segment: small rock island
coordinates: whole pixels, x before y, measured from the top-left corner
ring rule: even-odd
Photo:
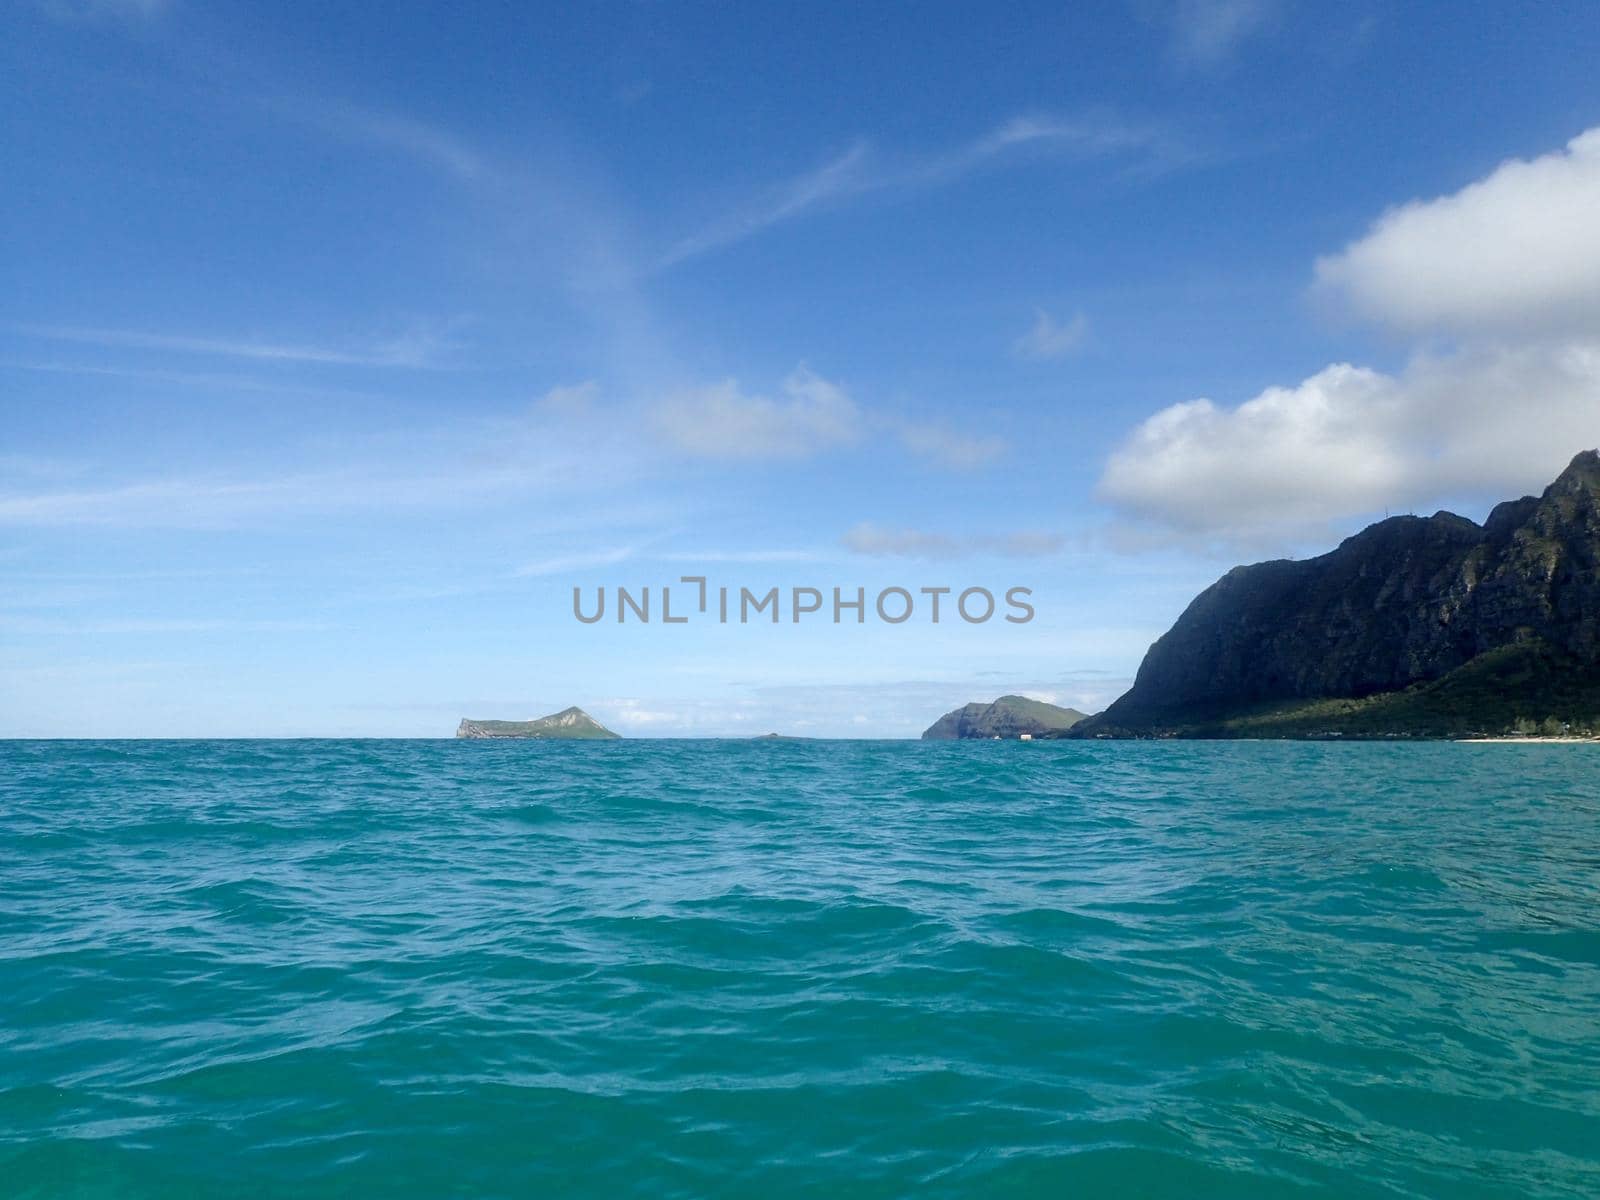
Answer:
[[[920,735],[923,740],[992,739],[1019,739],[1059,735],[1085,719],[1086,714],[1070,708],[1064,708],[1018,695],[1005,695],[990,703],[974,702],[946,714]]]
[[[457,738],[480,739],[538,739],[593,740],[617,739],[621,736],[606,728],[580,708],[574,706],[534,720],[519,721],[462,719],[456,733]]]

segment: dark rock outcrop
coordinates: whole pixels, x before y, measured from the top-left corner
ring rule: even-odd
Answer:
[[[1229,713],[1284,702],[1376,696],[1442,680],[1479,656],[1508,646],[1538,644],[1579,672],[1600,670],[1600,452],[1580,453],[1543,495],[1500,503],[1482,526],[1452,513],[1389,518],[1355,535],[1328,554],[1305,561],[1282,560],[1235,568],[1197,597],[1169,631],[1150,647],[1130,691],[1099,715],[1076,728],[1073,736],[1160,731],[1224,719]]]

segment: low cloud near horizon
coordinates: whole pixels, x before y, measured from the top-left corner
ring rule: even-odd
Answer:
[[[863,521],[849,530],[841,539],[841,545],[853,553],[865,556],[938,560],[986,555],[1001,557],[1042,557],[1061,552],[1067,545],[1067,540],[1060,535],[1041,531],[1022,531],[1001,535],[956,535],[938,531],[885,528]]]

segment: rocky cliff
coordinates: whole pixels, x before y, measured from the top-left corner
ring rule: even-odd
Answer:
[[[1585,696],[1588,678],[1600,672],[1600,454],[1586,450],[1540,495],[1498,505],[1482,526],[1452,513],[1386,519],[1355,535],[1328,554],[1305,561],[1282,560],[1235,568],[1201,594],[1147,653],[1130,692],[1073,732],[1075,736],[1217,729],[1241,714],[1329,698],[1361,700],[1437,684],[1488,653],[1523,646],[1536,655],[1538,670],[1554,687],[1566,675]],[[1513,710],[1516,696],[1508,691],[1504,711],[1461,716],[1493,723]]]

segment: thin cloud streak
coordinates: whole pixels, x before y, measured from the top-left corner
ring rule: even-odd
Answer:
[[[1076,117],[1026,115],[1013,118],[980,137],[946,152],[898,161],[883,161],[867,142],[859,142],[826,164],[779,186],[765,204],[715,222],[673,245],[656,265],[661,270],[714,250],[729,246],[830,203],[877,192],[924,189],[952,182],[1024,146],[1049,146],[1085,157],[1103,157],[1120,154],[1143,154],[1154,169],[1180,165],[1195,158],[1194,152],[1166,131],[1155,126],[1129,124],[1105,113]]]
[[[518,577],[540,577],[620,564],[634,557],[640,548],[636,546],[624,546],[596,552],[554,557],[528,563],[515,570],[514,575]]]
[[[1067,548],[1068,542],[1064,536],[1041,531],[1020,531],[1005,535],[953,535],[938,531],[884,528],[864,521],[843,534],[840,544],[846,549],[861,556],[937,560],[984,556],[1031,558],[1053,555]]]
[[[825,557],[814,551],[794,549],[776,549],[774,550],[735,551],[672,552],[653,556],[663,562],[684,563],[763,564],[819,561]]]
[[[480,503],[487,497],[507,498],[583,486],[593,461],[582,457],[509,460],[498,465],[465,456],[444,468],[414,469],[405,464],[349,470],[306,471],[240,479],[212,476],[157,478],[87,489],[0,494],[0,527],[98,526],[107,528],[228,529],[267,522],[312,518],[335,512],[348,513],[457,508]]]
[[[25,336],[112,348],[163,351],[206,356],[240,358],[264,361],[374,367],[433,368],[432,358],[444,344],[431,335],[411,335],[357,350],[245,340],[225,339],[90,327],[28,324],[14,327]]]
[[[0,629],[13,634],[73,636],[193,634],[214,633],[289,633],[326,631],[336,627],[323,622],[283,620],[155,618],[144,619],[66,620],[0,614]]]

